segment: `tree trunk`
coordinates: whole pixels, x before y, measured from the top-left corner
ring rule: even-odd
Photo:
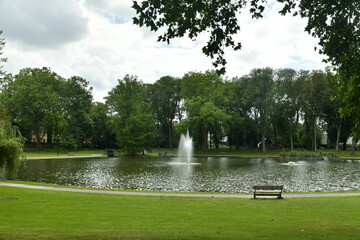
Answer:
[[[354,135],[352,139],[351,155],[351,156],[355,156],[355,149],[356,141]]]
[[[203,138],[204,136],[203,143],[203,148],[205,152],[208,152],[209,148],[208,147],[208,130],[206,127],[204,130]]]
[[[336,146],[336,151],[339,151],[339,142],[340,138],[341,128],[342,124],[340,123],[337,127],[337,131]]]
[[[316,131],[317,133],[316,129],[317,131],[317,121],[316,116],[313,123],[313,137],[314,151],[317,151],[317,141],[316,139],[317,135]]]
[[[53,143],[53,140],[52,142],[53,138],[53,131],[52,130],[48,130],[47,133],[47,145],[51,147]]]
[[[236,135],[236,140],[235,149],[240,149],[240,138],[242,138],[242,134],[241,133]]]
[[[168,132],[169,136],[169,148],[172,149],[173,148],[172,145],[172,120],[170,120],[169,123],[169,134]]]
[[[77,120],[75,127],[76,127],[75,131],[76,137],[76,143],[75,150],[77,151],[81,144],[80,141],[80,136],[79,127],[79,123]]]
[[[262,136],[262,152],[265,153],[266,151],[266,146],[265,142],[266,138],[265,137],[265,133],[263,133]]]
[[[208,136],[209,142],[208,147],[209,145],[209,150],[213,149],[212,148],[212,135],[211,130],[208,135],[209,137]]]
[[[41,143],[40,132],[40,128],[36,122],[33,126],[34,126],[34,131],[36,139],[36,145],[38,150],[41,149]]]
[[[294,149],[293,136],[293,134],[291,130],[290,132],[290,144],[291,146],[290,147],[292,152]]]

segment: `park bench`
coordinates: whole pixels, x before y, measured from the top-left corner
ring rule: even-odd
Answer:
[[[283,186],[253,186],[253,191],[254,189],[253,195],[254,193],[254,198],[256,198],[256,196],[276,196],[279,198],[281,198],[281,195],[283,190]]]
[[[107,156],[110,157],[114,157],[115,155],[114,149],[106,149]]]

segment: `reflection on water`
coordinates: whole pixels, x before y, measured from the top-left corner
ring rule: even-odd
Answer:
[[[19,180],[42,182],[63,185],[100,188],[117,189],[151,190],[156,191],[212,192],[250,192],[253,185],[284,185],[285,191],[292,192],[302,192],[360,190],[360,161],[297,161],[293,164],[270,158],[261,158],[247,159],[206,157],[193,159],[192,164],[176,163],[175,158],[148,158],[144,157],[138,158],[132,158],[73,159],[51,160],[27,160],[27,168],[19,173]]]

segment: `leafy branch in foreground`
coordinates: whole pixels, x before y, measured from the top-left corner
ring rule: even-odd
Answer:
[[[19,168],[24,159],[22,158],[24,139],[21,135],[19,130],[15,127],[13,127],[9,121],[4,120],[0,120],[0,167],[4,172],[5,178],[10,179],[16,177]]]
[[[171,1],[167,0],[148,0],[139,2],[135,0],[132,7],[135,9],[137,16],[133,18],[133,23],[140,26],[146,26],[152,31],[164,30],[163,34],[159,35],[158,41],[163,41],[169,43],[171,39],[187,36],[191,39],[195,40],[198,35],[203,32],[210,33],[209,40],[202,49],[203,53],[214,60],[213,64],[217,69],[218,73],[224,73],[226,64],[224,48],[229,47],[235,50],[241,49],[241,43],[234,41],[233,37],[240,31],[237,15],[248,6],[252,18],[261,18],[267,4],[268,0],[230,0],[218,1],[196,0],[192,1],[184,0]],[[354,66],[353,61],[359,62],[360,22],[360,2],[357,0],[339,1],[329,0],[318,1],[306,0],[276,0],[283,5],[279,13],[283,15],[291,12],[294,16],[298,15],[308,20],[305,30],[313,36],[319,39],[319,52],[327,56],[327,61],[340,68],[349,77],[351,72],[359,72],[358,64]]]
[[[5,44],[4,38],[0,38],[0,64],[2,62],[6,62],[7,60],[7,58],[5,58],[1,57],[2,53],[3,54],[2,50]],[[0,80],[3,74],[4,76],[5,72],[2,70],[3,66],[0,65]],[[2,30],[0,30],[0,35],[2,34]]]

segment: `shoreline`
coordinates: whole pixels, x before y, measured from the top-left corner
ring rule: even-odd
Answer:
[[[226,155],[193,155],[193,157],[215,157],[242,158],[284,158],[281,160],[320,160],[318,161],[325,160],[321,158],[323,157],[286,157],[270,155],[228,155],[224,154]],[[67,159],[88,158],[111,158],[126,157],[130,157],[128,156],[121,156],[107,157],[106,155],[94,154],[90,154],[92,155],[76,156],[61,156],[31,157],[25,157],[26,160],[38,160]],[[330,161],[349,160],[359,160],[360,162],[360,157],[338,157],[336,158],[329,158]],[[143,155],[140,155],[136,156],[129,156],[132,157],[145,157],[170,158],[170,156],[164,156]],[[176,157],[176,155],[175,155],[171,157]]]
[[[118,195],[137,196],[172,197],[194,197],[205,198],[203,197],[212,198],[244,198],[253,199],[253,193],[190,193],[178,192],[180,193],[168,192],[157,192],[135,191],[118,190],[100,189],[82,188],[58,186],[47,186],[16,183],[5,182],[0,180],[0,187],[10,187],[30,189],[40,190],[57,191],[65,192],[84,193],[103,194]],[[360,192],[348,191],[342,192],[320,192],[316,193],[312,192],[306,193],[301,193],[283,192],[282,194],[283,198],[303,198],[326,197],[360,197]]]

